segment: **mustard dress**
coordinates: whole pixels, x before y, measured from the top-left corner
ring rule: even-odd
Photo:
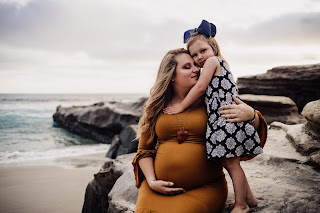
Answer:
[[[148,136],[147,132],[142,134],[140,140],[137,154],[133,160],[134,171],[136,180],[136,186],[140,187],[136,207],[136,213],[149,213],[153,212],[164,213],[210,213],[221,212],[227,198],[227,186],[221,163],[218,161],[209,161],[206,157],[206,148],[205,144],[207,118],[206,107],[203,102],[195,108],[191,109],[187,118],[185,128],[189,133],[185,141],[179,144],[176,135],[179,128],[177,120],[178,117],[180,125],[183,125],[188,111],[177,114],[177,117],[173,115],[162,114],[158,119],[155,129],[159,142],[157,149],[156,148],[157,141],[147,145]],[[174,182],[174,187],[183,187],[187,192],[175,195],[164,195],[154,191],[150,188],[139,166],[138,161],[146,157],[154,157],[155,174],[157,179],[161,180]]]

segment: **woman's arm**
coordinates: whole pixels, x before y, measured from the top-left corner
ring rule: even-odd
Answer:
[[[202,72],[196,84],[195,85],[189,92],[182,102],[166,108],[164,109],[164,113],[169,114],[176,114],[181,112],[187,108],[191,105],[202,96],[209,84],[212,78],[220,64],[217,58],[215,57],[211,57],[206,60]]]
[[[149,187],[153,190],[163,194],[169,194],[174,195],[172,194],[177,194],[181,193],[185,191],[183,188],[173,188],[171,187],[175,184],[172,182],[160,180],[157,180],[155,176],[154,167],[154,161],[152,157],[146,157],[148,158],[143,158],[138,161],[138,163],[148,183]]]
[[[234,100],[237,104],[238,105],[234,104],[225,105],[219,108],[222,109],[220,112],[221,116],[228,119],[226,120],[229,122],[241,122],[251,120],[254,116],[254,109],[239,99],[234,96],[233,97]],[[258,129],[260,121],[259,118],[259,116],[255,115],[255,118],[252,123],[255,129]]]

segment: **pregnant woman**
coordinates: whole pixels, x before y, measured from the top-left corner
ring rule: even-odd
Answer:
[[[227,187],[222,165],[220,161],[209,161],[206,157],[206,148],[205,144],[207,117],[206,107],[202,97],[181,113],[172,115],[165,114],[162,112],[165,107],[182,102],[192,87],[196,84],[200,73],[193,60],[184,48],[169,51],[163,59],[160,65],[155,83],[151,90],[150,95],[139,123],[139,132],[140,140],[137,154],[133,160],[136,182],[136,186],[140,188],[135,212],[186,213],[205,213],[222,212],[227,196]],[[239,100],[237,105],[224,106],[226,118],[231,114],[243,121],[250,120],[254,114],[252,108]],[[258,132],[262,143],[266,138],[266,123],[259,112],[253,123]]]

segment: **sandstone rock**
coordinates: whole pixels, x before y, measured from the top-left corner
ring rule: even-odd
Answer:
[[[137,151],[138,143],[139,142],[136,138],[137,133],[139,128],[138,125],[128,125],[121,131],[120,136],[121,145],[128,148],[128,152],[125,154],[135,152]]]
[[[135,205],[137,201],[138,190],[135,186],[135,180],[132,167],[131,162],[135,154],[136,153],[132,154],[119,157],[124,163],[124,167],[122,168],[123,174],[117,180],[115,184],[110,192],[108,196],[109,200],[109,206],[108,213],[120,213],[124,212],[128,213],[130,212],[134,212],[135,208]]]
[[[308,102],[320,99],[320,89],[319,85],[320,79],[320,63],[318,64],[305,65],[297,66],[284,66],[276,67],[272,69],[267,71],[267,73],[258,75],[251,76],[247,76],[238,78],[237,82],[240,94],[251,94],[264,95],[283,96],[290,97],[297,105],[299,112],[301,112],[303,108]]]
[[[308,160],[305,162],[313,165],[316,169],[320,169],[319,159],[320,143],[305,132],[303,128],[304,124],[290,125],[286,125],[278,122],[274,122],[269,126],[272,128],[279,128],[285,131],[286,133],[286,137],[296,150],[301,154],[308,157]]]
[[[127,126],[133,124],[137,124],[142,112],[143,105],[147,98],[143,98],[136,102],[120,102],[100,103],[89,106],[57,107],[56,113],[53,116],[53,120],[60,126],[76,134],[89,138],[93,139],[100,142],[106,143],[110,143],[115,134],[120,134],[121,130]]]
[[[121,156],[116,160],[110,160],[106,162],[98,173],[94,175],[94,179],[88,184],[86,191],[85,199],[82,211],[84,213],[103,213],[107,212],[111,213],[124,212],[134,212],[136,200],[137,198],[138,190],[135,186],[135,182],[133,174],[133,170],[131,162],[136,153],[130,154]]]
[[[106,155],[106,157],[111,157],[109,158],[115,159],[117,157],[117,153],[120,146],[120,139],[119,135],[115,135],[112,140],[110,147]]]
[[[108,157],[115,159],[117,156],[130,153],[135,152],[137,151],[138,143],[139,142],[136,138],[136,136],[138,129],[138,125],[128,125],[121,131],[120,135],[115,135],[112,141],[111,146],[107,154],[107,158]]]
[[[302,115],[307,119],[307,123],[304,126],[304,130],[312,137],[318,141],[320,145],[320,100],[316,100],[318,101],[313,101],[309,103],[303,108]]]
[[[104,164],[102,168],[98,173],[94,175],[94,179],[89,183],[86,189],[85,198],[82,213],[90,213],[107,212],[108,208],[109,208],[108,195],[116,181],[122,174],[121,168],[119,171],[119,167],[116,167],[114,161],[109,161]]]
[[[240,97],[242,101],[261,112],[266,120],[269,124],[276,121],[288,124],[304,123],[306,121],[303,116],[299,115],[297,106],[290,98],[281,96],[271,96],[261,95],[245,94],[241,94]]]

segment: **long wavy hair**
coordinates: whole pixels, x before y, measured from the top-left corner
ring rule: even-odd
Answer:
[[[173,94],[173,89],[172,80],[175,75],[175,71],[178,63],[176,59],[176,56],[183,53],[188,54],[187,50],[183,48],[178,48],[180,49],[175,49],[170,51],[165,55],[160,64],[157,75],[156,80],[150,91],[150,95],[144,106],[144,111],[139,121],[139,129],[137,137],[140,137],[142,133],[147,132],[149,133],[149,138],[146,144],[149,144],[156,140],[155,125],[158,118],[165,106],[172,100]]]
[[[204,35],[197,33],[199,32],[194,32],[194,34],[193,32],[187,42],[187,50],[189,51],[190,46],[197,40],[199,39],[205,42],[211,46],[215,55],[216,56],[217,56],[225,61],[229,69],[229,64],[227,62],[221,54],[220,48],[217,42],[214,37],[207,37]]]

